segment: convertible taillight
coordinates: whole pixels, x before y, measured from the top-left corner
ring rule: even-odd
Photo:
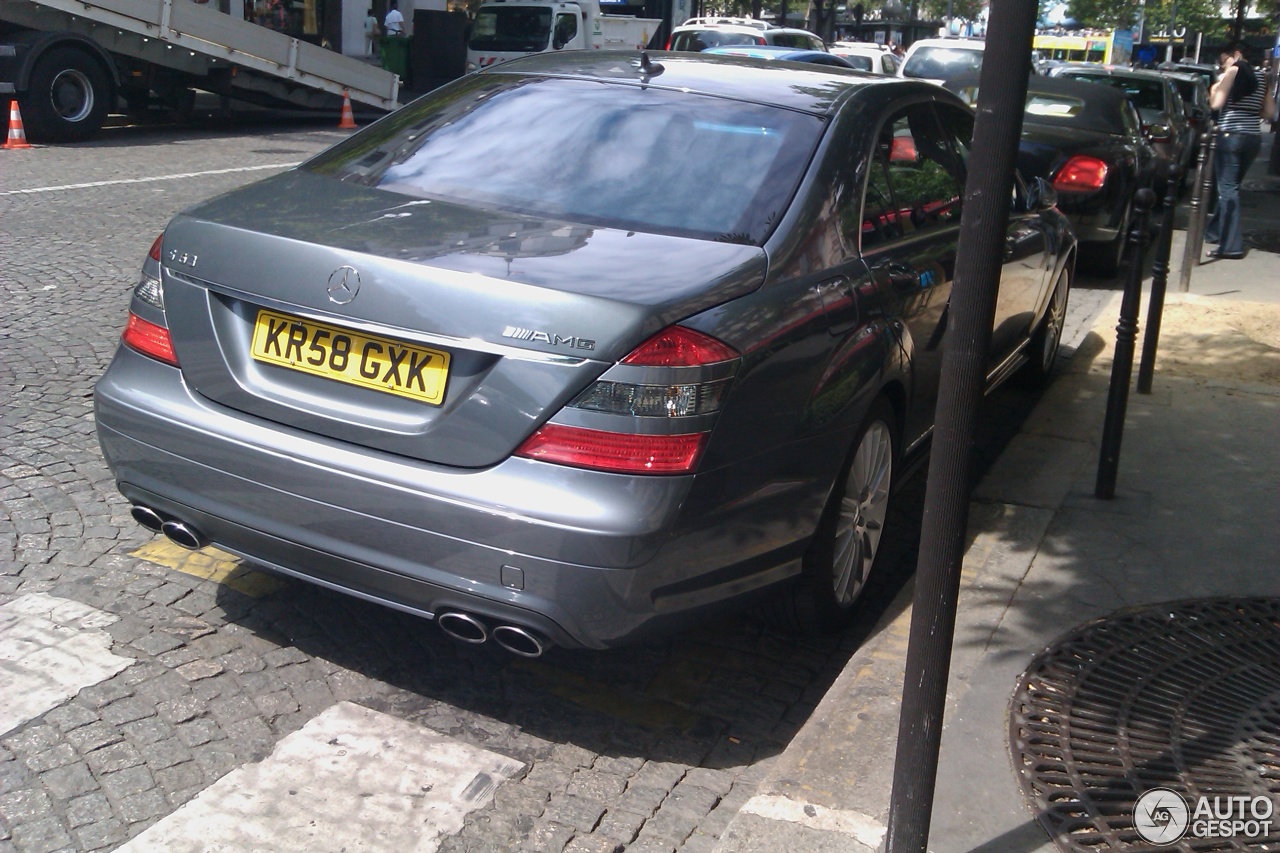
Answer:
[[[131,312],[122,339],[124,344],[145,355],[175,367],[179,366],[168,328],[145,320]]]
[[[1054,188],[1061,192],[1080,192],[1095,191],[1103,187],[1108,173],[1108,165],[1100,159],[1082,155],[1077,155],[1070,158],[1059,171],[1053,182]]]
[[[664,474],[690,473],[696,467],[710,434],[709,429],[726,396],[740,356],[732,347],[707,335],[682,326],[671,326],[642,343],[604,377],[594,383],[570,403],[567,408],[590,413],[602,427],[617,424],[617,429],[586,428],[550,422],[539,429],[515,452],[517,456],[596,470],[625,473]]]

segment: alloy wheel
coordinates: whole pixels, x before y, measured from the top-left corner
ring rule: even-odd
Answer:
[[[845,608],[856,599],[866,581],[879,546],[887,515],[893,464],[893,441],[889,426],[878,419],[867,428],[853,457],[846,483],[835,534],[835,545],[832,563],[832,580],[836,603]]]

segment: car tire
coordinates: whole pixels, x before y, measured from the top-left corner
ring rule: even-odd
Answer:
[[[1028,360],[1022,374],[1031,384],[1042,385],[1051,377],[1061,343],[1071,285],[1070,261],[1058,272],[1043,319],[1029,343],[1027,352]]]
[[[857,434],[851,452],[833,488],[813,538],[803,558],[801,577],[770,603],[766,613],[779,626],[792,632],[815,635],[834,632],[848,626],[878,556],[889,514],[893,477],[898,463],[898,442],[895,410],[884,397],[877,398]]]
[[[100,130],[108,113],[112,96],[112,83],[105,68],[92,56],[79,48],[63,46],[51,49],[40,57],[34,65],[27,90],[19,99],[29,137],[35,141],[56,142],[80,141],[90,138]]]

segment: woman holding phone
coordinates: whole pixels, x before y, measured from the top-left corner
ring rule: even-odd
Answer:
[[[1206,242],[1219,244],[1217,250],[1210,252],[1211,257],[1222,259],[1239,259],[1245,257],[1239,197],[1240,184],[1259,151],[1261,144],[1261,118],[1269,100],[1274,110],[1274,102],[1267,85],[1245,58],[1245,44],[1235,41],[1220,56],[1220,75],[1210,91],[1210,108],[1220,111],[1217,128],[1215,167],[1218,197],[1217,204],[1206,229]]]

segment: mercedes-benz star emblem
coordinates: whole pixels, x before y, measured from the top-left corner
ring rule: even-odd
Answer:
[[[357,270],[350,266],[343,266],[334,271],[328,279],[327,292],[329,300],[340,305],[349,304],[357,295],[360,288],[360,276]]]

